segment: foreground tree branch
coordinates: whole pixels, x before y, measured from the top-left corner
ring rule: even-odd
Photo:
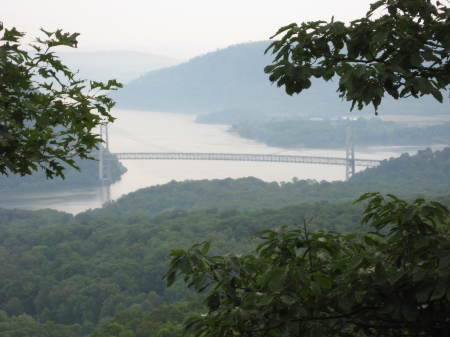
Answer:
[[[304,229],[289,229],[285,227],[261,232],[259,236],[262,242],[255,251],[247,255],[208,256],[209,244],[205,243],[195,245],[189,250],[174,250],[169,270],[165,277],[169,286],[181,275],[190,287],[200,292],[207,292],[205,303],[208,312],[191,318],[186,324],[186,329],[195,336],[293,336],[447,336],[450,332],[450,226],[448,209],[436,202],[430,202],[420,199],[408,203],[393,196],[384,197],[376,193],[369,193],[361,197],[360,201],[369,200],[363,219],[375,232],[344,234],[322,231],[305,235]]]
[[[272,52],[275,56],[273,63],[265,68],[271,81],[284,88],[289,95],[300,92],[311,87],[311,77],[327,80],[339,79],[338,93],[340,97],[352,103],[351,110],[356,106],[359,110],[371,103],[377,109],[386,93],[396,99],[412,96],[416,98],[426,95],[431,95],[439,102],[443,103],[443,92],[447,90],[450,83],[450,10],[443,2],[427,0],[383,0],[373,3],[366,16],[347,24],[333,19],[329,22],[323,21],[306,22],[299,25],[294,23],[281,28],[272,38],[279,37],[267,48],[266,52]]]
[[[75,158],[90,159],[90,152],[101,144],[101,139],[94,131],[101,123],[114,121],[109,112],[115,103],[106,95],[106,91],[119,89],[122,85],[113,79],[105,83],[77,79],[75,74],[63,64],[53,51],[54,47],[62,46],[77,47],[77,33],[69,34],[61,31],[49,32],[42,29],[45,38],[39,38],[29,46],[34,50],[30,52],[22,48],[19,40],[25,35],[14,28],[6,30],[0,23],[0,174],[28,175],[37,170],[42,169],[49,179],[57,176],[64,177],[63,173],[65,165],[77,168]]]

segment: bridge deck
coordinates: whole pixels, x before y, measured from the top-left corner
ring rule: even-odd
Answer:
[[[303,156],[297,155],[284,155],[262,154],[246,154],[224,153],[169,153],[155,152],[153,153],[114,153],[118,159],[127,160],[211,160],[234,161],[246,161],[269,162],[294,163],[323,164],[322,165],[347,165],[347,159],[338,157]],[[355,159],[355,166],[366,167],[373,167],[379,165],[380,160],[364,159]]]

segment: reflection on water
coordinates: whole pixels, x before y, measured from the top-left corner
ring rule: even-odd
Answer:
[[[309,149],[288,150],[272,147],[242,138],[234,134],[227,132],[228,126],[196,124],[194,116],[157,112],[115,110],[117,119],[110,127],[110,151],[115,152],[200,152],[290,154],[345,157],[345,150]],[[344,180],[346,167],[305,164],[293,164],[266,162],[197,161],[163,161],[127,160],[121,162],[129,169],[122,177],[122,179],[111,186],[111,194],[113,199],[141,188],[166,183],[172,180],[180,181],[185,180],[233,178],[252,176],[268,181],[290,181],[295,177],[301,179],[332,180]],[[52,208],[76,214],[87,209],[101,207],[104,200],[105,190],[93,187],[60,192],[36,193],[12,197],[4,196],[0,197],[0,207],[30,209]],[[356,158],[384,159],[398,156],[403,152],[415,153],[418,147],[377,147],[357,151]]]
[[[87,188],[74,189],[63,191],[42,192],[24,193],[11,196],[9,195],[4,195],[0,196],[0,207],[5,208],[16,208],[33,210],[50,208],[74,214],[78,213],[89,208],[101,207],[102,201],[100,200],[105,200],[104,196],[105,192],[100,188],[95,188],[91,187]]]

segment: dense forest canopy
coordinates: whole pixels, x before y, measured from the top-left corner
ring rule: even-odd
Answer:
[[[73,217],[64,213],[52,211],[34,211],[0,210],[0,258],[2,262],[0,285],[0,307],[13,321],[18,315],[27,314],[40,323],[49,321],[66,326],[78,324],[81,332],[85,333],[101,322],[134,305],[141,311],[153,310],[163,303],[170,303],[184,298],[189,294],[181,284],[173,289],[167,290],[161,278],[167,267],[169,250],[176,246],[186,248],[197,240],[210,240],[216,243],[217,253],[248,251],[254,244],[249,240],[253,233],[264,228],[281,225],[295,225],[300,219],[314,217],[311,228],[329,228],[347,231],[359,228],[359,208],[347,203],[338,204],[319,203],[300,205],[278,210],[272,209],[250,212],[209,210],[196,212],[180,211],[167,212],[156,217],[137,214],[119,218],[113,213],[97,215],[87,213]]]
[[[154,310],[166,310],[160,305],[178,302],[192,295],[180,284],[167,290],[161,278],[168,266],[168,253],[173,247],[188,248],[193,242],[207,240],[214,242],[213,254],[248,252],[259,242],[251,240],[254,233],[266,228],[275,228],[285,225],[296,227],[306,220],[311,231],[322,229],[336,230],[343,233],[364,230],[360,222],[362,205],[355,205],[350,202],[318,202],[275,209],[267,209],[249,212],[230,210],[169,211],[155,217],[136,212],[120,218],[113,212],[100,214],[86,213],[74,217],[65,213],[53,211],[34,211],[0,210],[0,259],[2,263],[0,283],[0,312],[4,312],[0,322],[0,331],[21,331],[34,325],[43,330],[52,324],[59,329],[69,329],[73,335],[84,336],[98,324],[113,319],[128,329],[143,329],[142,336],[156,336],[158,329],[145,328],[145,322],[151,319],[147,316]],[[120,313],[125,310],[139,313],[134,320],[125,323]],[[177,323],[179,328],[184,314],[171,322]],[[203,193],[205,200],[210,196]],[[21,327],[18,322],[25,322]]]

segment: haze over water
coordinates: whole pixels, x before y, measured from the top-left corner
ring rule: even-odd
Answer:
[[[340,157],[345,157],[345,150],[311,149],[287,150],[268,146],[242,138],[227,131],[229,127],[225,125],[211,125],[194,123],[195,116],[171,113],[127,110],[115,110],[114,114],[117,119],[109,128],[110,152],[204,152],[227,153],[294,154]],[[122,179],[111,186],[112,199],[115,200],[121,196],[141,188],[167,183],[173,180],[179,181],[188,180],[234,178],[253,176],[266,181],[291,181],[295,176],[299,179],[309,179],[333,181],[345,179],[345,166],[340,166],[262,162],[202,161],[149,160],[125,160],[121,162],[128,170],[122,177]],[[63,192],[29,194],[15,199],[5,199],[0,201],[0,207],[32,209],[51,208],[72,213],[76,213],[92,208],[102,207],[102,188],[85,188]],[[417,148],[398,148],[356,149],[356,158],[382,159],[398,156],[404,151],[415,152]]]

